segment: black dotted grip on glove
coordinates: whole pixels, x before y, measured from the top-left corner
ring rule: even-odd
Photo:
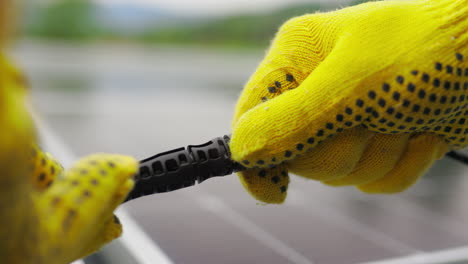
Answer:
[[[229,175],[237,171],[246,170],[243,166],[231,160],[231,156],[229,148],[230,136],[222,136],[200,145],[191,145],[155,155],[140,162],[139,172],[135,177],[135,186],[125,201],[128,201],[139,197],[153,194],[167,192],[195,185],[196,182],[200,183],[209,178],[213,177]]]

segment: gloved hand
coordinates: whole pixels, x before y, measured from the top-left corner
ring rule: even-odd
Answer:
[[[137,163],[133,158],[120,155],[102,154],[94,154],[80,160],[70,169],[62,172],[59,165],[51,159],[47,159],[47,154],[37,152],[35,165],[37,173],[33,174],[38,190],[42,188],[44,182],[51,186],[36,196],[35,200],[41,231],[39,236],[42,246],[41,251],[36,258],[43,259],[45,263],[67,263],[93,253],[109,242],[121,235],[122,227],[118,219],[113,212],[123,201],[133,186],[132,176],[137,172]],[[51,185],[49,180],[53,178],[54,173],[58,176]]]
[[[0,122],[2,129],[0,136],[0,167],[2,171],[0,178],[0,215],[2,226],[0,230],[0,263],[17,263],[60,264],[67,263],[96,251],[102,246],[120,235],[122,228],[117,218],[113,215],[113,211],[125,198],[133,186],[132,176],[137,172],[137,162],[132,158],[118,155],[98,154],[92,155],[77,162],[71,169],[63,171],[62,167],[48,154],[42,153],[35,145],[34,129],[25,105],[26,90],[23,76],[0,55]]]
[[[254,170],[240,173],[241,182],[255,198],[268,203],[281,203],[285,199],[289,181],[288,171],[307,178],[318,180],[333,186],[354,185],[364,192],[375,193],[393,193],[402,191],[414,183],[433,163],[451,149],[459,149],[467,146],[468,50],[468,0],[432,0],[390,1],[368,3],[332,12],[307,15],[291,19],[280,28],[266,56],[246,85],[237,105],[233,125],[233,133],[230,145],[233,159]]]

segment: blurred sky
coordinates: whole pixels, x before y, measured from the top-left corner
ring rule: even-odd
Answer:
[[[195,15],[223,15],[231,13],[246,12],[252,12],[256,13],[265,10],[269,10],[295,3],[320,3],[324,5],[347,5],[351,0],[281,0],[93,0],[93,1],[106,4],[114,4],[137,5],[164,9],[175,13],[179,13]]]

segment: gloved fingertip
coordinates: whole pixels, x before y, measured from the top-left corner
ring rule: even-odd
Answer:
[[[408,146],[392,170],[383,177],[372,182],[358,186],[358,189],[367,193],[384,193],[389,194],[401,192],[407,189],[411,186],[416,183],[419,178],[429,169],[438,158],[442,152],[448,150],[448,147],[444,140],[438,136],[427,133],[414,135],[408,142]]]
[[[116,179],[120,182],[126,181],[130,177],[136,174],[138,167],[138,162],[133,158],[128,156],[112,154],[108,154],[96,153],[98,154],[93,154],[81,160],[74,166],[76,171],[86,171],[93,172],[104,177],[104,179],[106,175],[114,175],[111,179]]]
[[[129,193],[133,188],[135,184],[134,180],[132,179],[127,179],[127,180],[117,191],[115,195],[115,196],[112,208],[115,208],[121,204],[128,195]]]
[[[63,168],[49,153],[43,152],[40,148],[35,145],[33,145],[31,149],[30,158],[31,158],[30,165],[32,181],[35,188],[40,191],[43,191],[50,187],[57,177],[59,177],[63,172]]]
[[[113,215],[113,219],[112,220],[107,226],[104,233],[104,240],[107,242],[115,239],[116,238],[120,237],[122,233],[122,225],[119,219],[116,215]]]
[[[368,184],[364,185],[360,185],[355,187],[362,192],[369,194],[396,194],[405,191],[410,186],[404,186],[406,187],[400,186],[394,186],[390,188],[384,184]]]
[[[325,184],[337,187],[339,186],[358,185],[362,185],[376,180],[377,179],[381,178],[394,168],[395,165],[406,148],[407,142],[410,134],[400,134],[396,135],[378,134],[371,139],[360,159],[353,171],[344,177],[326,182]]]
[[[242,184],[249,193],[251,195],[256,199],[262,202],[270,204],[280,204],[284,202],[286,198],[289,181],[288,171],[283,166],[279,166],[271,169],[254,169],[238,173]]]

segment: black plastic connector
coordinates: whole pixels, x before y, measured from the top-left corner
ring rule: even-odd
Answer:
[[[232,161],[229,146],[230,137],[226,135],[215,139],[200,145],[191,145],[158,154],[141,161],[140,164],[139,172],[135,177],[135,185],[133,189],[129,194],[125,202],[142,196],[172,191],[183,188],[192,186],[205,180],[214,177],[229,175],[233,173],[247,169],[236,162]],[[447,156],[468,165],[468,157],[459,152],[452,151],[447,154]]]
[[[212,177],[225,176],[245,169],[243,166],[231,160],[231,156],[229,148],[230,136],[222,136],[200,145],[191,145],[155,155],[146,159],[141,161],[139,172],[135,177],[135,186],[125,201],[131,200],[143,196],[171,191],[195,185],[195,183],[200,183]]]

